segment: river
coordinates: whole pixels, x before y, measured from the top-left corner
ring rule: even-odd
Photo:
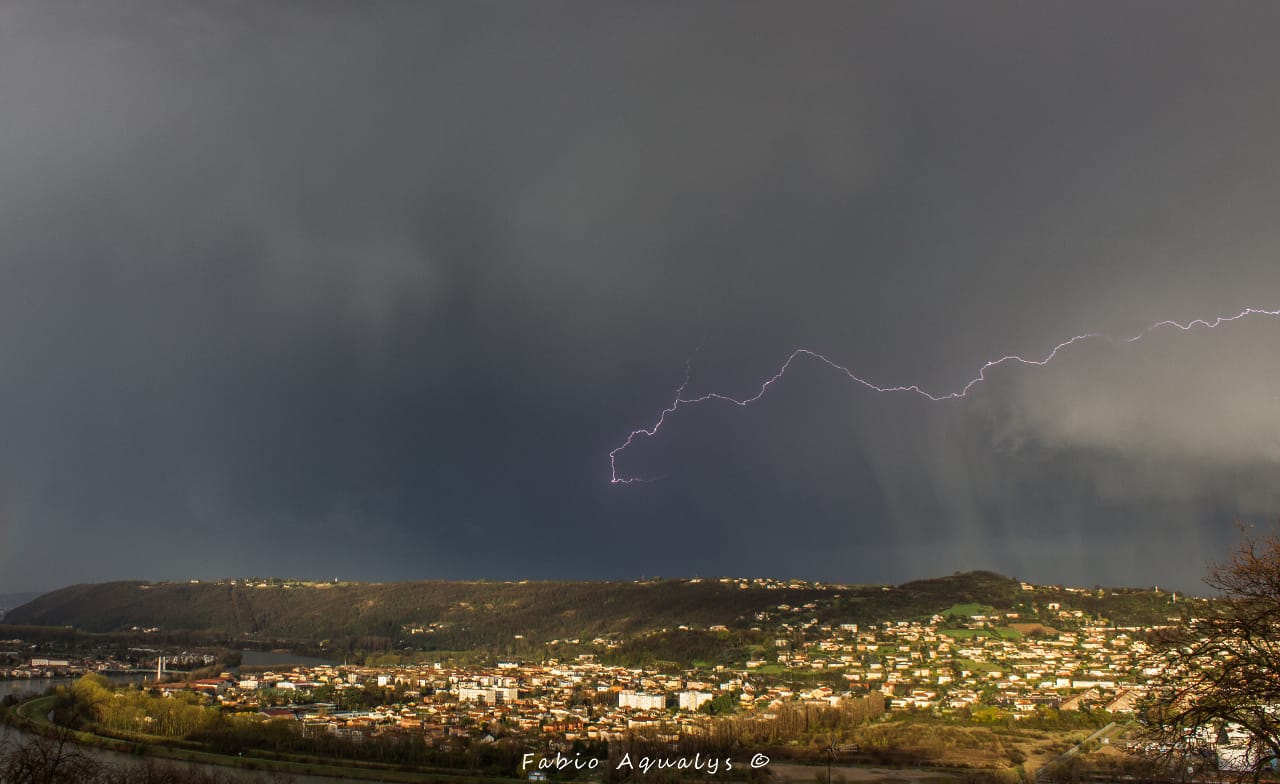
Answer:
[[[0,679],[0,700],[7,695],[13,695],[19,698],[38,696],[57,685],[71,685],[77,678],[75,677],[26,678]],[[155,677],[148,673],[122,673],[105,675],[110,682],[116,685],[140,682]]]
[[[273,779],[266,773],[255,773],[225,766],[203,764],[168,762],[181,768],[194,767],[217,773],[229,779],[248,782],[284,781],[293,784],[349,784],[356,780],[321,776],[294,775]],[[243,650],[241,666],[251,667],[304,665],[309,666],[334,665],[333,661],[274,651],[270,652]],[[70,685],[76,678],[39,678],[35,679],[0,679],[0,698],[10,693],[20,697],[38,695],[58,685]],[[114,766],[137,766],[144,763],[137,756],[84,746],[85,752],[101,762]],[[140,682],[155,676],[146,673],[107,675],[114,684]],[[0,725],[0,737],[12,732],[8,737],[18,739],[25,737],[21,732]],[[360,781],[376,781],[376,779],[363,779]]]
[[[319,658],[297,655],[282,651],[264,651],[242,650],[241,666],[254,667],[313,666],[335,665],[341,663]],[[47,678],[0,678],[0,700],[9,694],[20,698],[37,696],[58,685],[69,685],[75,681],[76,677],[51,677]],[[147,672],[109,674],[105,676],[115,685],[143,682],[154,678],[154,674]],[[181,677],[180,673],[167,673],[172,676]]]

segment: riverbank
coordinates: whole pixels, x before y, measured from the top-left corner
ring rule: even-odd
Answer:
[[[49,716],[57,704],[57,696],[43,696],[23,702],[0,713],[0,719],[21,732],[46,736],[66,732],[68,739],[83,747],[107,754],[120,763],[136,763],[142,758],[242,772],[246,774],[271,773],[291,776],[300,784],[340,784],[353,781],[386,782],[390,784],[479,784],[486,781],[495,784],[514,784],[524,780],[476,775],[407,771],[376,763],[348,763],[304,756],[255,752],[234,756],[175,746],[172,742],[161,738],[131,739],[67,729],[51,722]]]

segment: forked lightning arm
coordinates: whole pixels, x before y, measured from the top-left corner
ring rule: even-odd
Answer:
[[[987,371],[1007,363],[1041,366],[1048,364],[1062,351],[1074,344],[1105,336],[1100,333],[1087,333],[1072,337],[1059,343],[1040,359],[1011,355],[988,361],[979,368],[977,374],[958,390],[939,394],[929,392],[917,385],[880,386],[857,375],[849,369],[812,350],[800,348],[790,354],[775,373],[764,381],[754,395],[740,399],[725,394],[712,392],[695,397],[685,398],[684,392],[690,381],[691,363],[687,363],[684,381],[677,389],[672,403],[662,411],[650,427],[633,430],[621,444],[609,453],[612,484],[626,484],[653,481],[647,478],[619,476],[617,468],[617,457],[640,436],[653,437],[663,427],[668,416],[682,407],[720,400],[744,408],[762,398],[771,386],[780,380],[798,357],[808,357],[844,374],[850,380],[872,391],[880,393],[914,393],[934,403],[966,397],[973,388],[987,379]],[[1160,321],[1150,325],[1135,335],[1118,340],[1127,343],[1136,342],[1157,329],[1172,327],[1182,331],[1189,331],[1197,327],[1212,329],[1224,324],[1255,315],[1280,316],[1280,310],[1246,308],[1234,315],[1216,317],[1210,320],[1197,319],[1184,323],[1171,320]]]

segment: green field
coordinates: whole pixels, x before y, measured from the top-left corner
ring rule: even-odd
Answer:
[[[1021,639],[1022,635],[1018,630],[1007,627],[988,629],[969,629],[965,628],[949,629],[940,629],[939,633],[957,640],[970,639],[976,637],[995,637],[1014,640]]]
[[[945,617],[953,615],[957,616],[966,617],[977,615],[990,615],[995,613],[995,608],[991,606],[977,603],[969,602],[971,603],[956,604],[945,610],[939,613]]]
[[[968,659],[958,658],[954,660],[955,666],[961,669],[979,672],[1002,671],[1002,667],[995,663]]]

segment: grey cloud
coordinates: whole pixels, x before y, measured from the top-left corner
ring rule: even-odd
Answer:
[[[937,405],[866,393],[816,366],[800,367],[755,407],[681,410],[662,434],[624,453],[624,471],[668,477],[653,486],[610,487],[606,453],[665,406],[698,345],[691,390],[749,391],[798,345],[820,350],[877,382],[954,389],[991,355],[1032,354],[1082,330],[1124,335],[1153,321],[1278,305],[1280,276],[1271,206],[1280,195],[1271,142],[1280,134],[1273,6],[1085,3],[1062,6],[805,3],[661,4],[205,5],[125,3],[85,5],[11,4],[0,10],[0,476],[1,589],[39,587],[84,578],[283,572],[377,578],[428,576],[634,576],[642,573],[767,573],[884,581],[976,566],[1089,583],[1195,579],[1206,553],[1223,544],[1233,517],[1271,515],[1276,377],[1265,361],[1276,324],[1254,321],[1227,332],[1080,348],[1052,367],[1001,370],[969,400]],[[1135,566],[1157,536],[1168,549]],[[1098,536],[1109,537],[1116,555],[1097,555]]]

